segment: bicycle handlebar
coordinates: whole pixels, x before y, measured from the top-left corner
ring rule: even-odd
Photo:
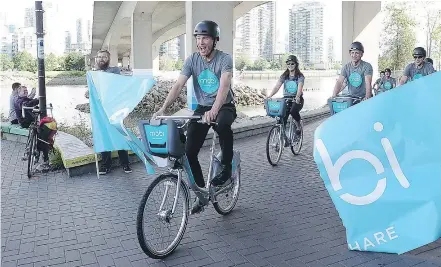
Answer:
[[[32,107],[28,107],[24,106],[22,108],[22,117],[25,117],[25,110],[32,110],[33,113],[39,113],[40,111],[40,109],[37,109],[38,105]],[[52,111],[53,109],[53,107],[51,103],[45,108]]]
[[[200,123],[205,124],[212,124],[217,125],[217,123],[215,122],[207,122],[203,120],[203,116],[199,115],[194,115],[190,116],[158,116],[154,119],[164,119],[181,120],[185,120],[200,119],[196,122]]]

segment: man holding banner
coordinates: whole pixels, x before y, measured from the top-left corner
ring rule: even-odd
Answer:
[[[371,85],[373,72],[373,69],[371,64],[360,59],[363,57],[364,49],[363,45],[359,42],[353,42],[349,50],[350,55],[352,59],[351,62],[347,63],[342,69],[339,77],[335,85],[333,93],[333,97],[335,97],[340,93],[342,89],[342,85],[345,79],[348,81],[348,90],[350,95],[357,97],[363,98],[365,100],[372,97],[372,89]]]
[[[109,67],[110,61],[110,53],[106,50],[101,50],[97,52],[96,61],[96,65],[98,70],[110,73],[120,74],[120,69],[117,67]],[[99,174],[104,175],[110,172],[112,160],[110,151],[106,151],[101,153],[102,159],[102,164],[99,169]],[[131,173],[132,171],[129,165],[128,152],[124,150],[118,150],[119,159],[125,173]]]

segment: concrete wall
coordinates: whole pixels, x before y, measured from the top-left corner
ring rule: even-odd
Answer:
[[[380,16],[381,6],[381,1],[342,1],[342,61],[343,65],[347,63],[351,60],[349,53],[350,44],[354,41],[359,41],[363,44],[365,51],[362,60],[371,63],[374,71],[373,80],[377,77],[379,77],[378,68],[378,58],[380,54],[379,42],[380,40],[380,26],[381,20]]]

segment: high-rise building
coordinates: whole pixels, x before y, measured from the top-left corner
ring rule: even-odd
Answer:
[[[70,31],[65,31],[65,48],[64,53],[69,53],[71,49],[72,41],[72,39]]]
[[[275,44],[275,2],[268,2],[252,9],[241,18],[236,21],[236,50],[239,55],[245,55],[252,60],[255,60],[260,57],[268,60],[272,59],[274,52]]]
[[[166,56],[174,60],[177,60],[179,56],[179,37],[177,37],[165,42],[160,46],[159,53],[160,56]]]
[[[0,25],[0,36],[2,36],[1,40],[0,41],[0,54],[4,54],[9,56],[11,58],[16,54],[18,49],[18,45],[17,34],[15,33],[10,33],[9,30],[8,26],[4,25]]]
[[[334,42],[333,36],[328,38],[327,53],[327,57],[328,63],[334,63],[335,59]]]
[[[92,27],[91,20],[87,20],[87,42],[90,43],[92,42]]]
[[[35,31],[35,27],[24,27],[19,29],[18,34],[18,52],[21,52],[26,51],[35,57],[36,57],[37,51],[37,46],[36,48],[37,41]]]
[[[80,17],[79,19],[77,19],[76,23],[77,37],[76,42],[79,44],[83,42],[83,21]]]
[[[289,52],[296,55],[302,63],[307,66],[311,66],[324,63],[323,56],[324,58],[323,31],[323,19],[324,5],[320,2],[298,2],[293,5],[289,12]]]
[[[56,2],[47,1],[43,1],[43,7],[44,11],[43,15],[44,20],[43,23],[45,35],[44,37],[45,41],[45,54],[49,54],[62,55],[65,50],[65,45],[64,40],[62,37],[65,31],[64,23],[58,23],[63,19],[60,14],[59,9],[59,4]]]
[[[25,8],[24,25],[24,27],[34,27],[36,26],[35,9],[34,7],[27,7],[29,8]]]

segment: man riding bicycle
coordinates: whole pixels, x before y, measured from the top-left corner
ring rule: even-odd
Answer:
[[[165,110],[176,100],[188,79],[192,76],[193,80],[194,93],[198,104],[196,109],[193,115],[203,115],[205,122],[211,122],[215,121],[218,124],[213,129],[218,133],[222,154],[222,165],[221,172],[212,179],[211,183],[214,187],[223,185],[231,178],[232,172],[233,144],[233,133],[231,126],[237,116],[233,96],[231,84],[233,69],[233,63],[232,56],[215,48],[220,36],[220,30],[218,25],[212,21],[201,21],[195,26],[193,34],[196,39],[196,42],[198,51],[189,56],[185,61],[180,75],[170,91],[163,105],[153,116],[153,118],[164,114]],[[195,121],[191,121],[188,128],[186,146],[186,153],[193,176],[196,183],[199,187],[204,187],[205,183],[201,167],[198,158],[198,154],[204,142],[209,129],[211,125],[198,123]],[[191,211],[192,214],[202,211],[202,203],[196,198]]]
[[[408,80],[409,79],[412,81],[420,78],[427,75],[431,74],[435,72],[433,65],[425,61],[426,55],[426,50],[422,47],[416,47],[413,51],[413,55],[415,62],[407,65],[404,71],[404,75],[401,78],[399,82],[399,86],[405,84]]]
[[[385,70],[385,76],[381,78],[378,88],[378,93],[381,93],[396,87],[396,79],[392,77],[391,76],[391,69],[387,68]]]
[[[363,101],[372,97],[372,90],[371,86],[373,71],[373,69],[371,64],[362,60],[361,59],[364,53],[364,49],[363,45],[359,42],[353,42],[349,50],[350,55],[352,59],[351,62],[347,63],[342,69],[339,77],[335,85],[332,97],[336,97],[340,93],[342,89],[342,85],[345,79],[348,81],[348,90],[350,95],[356,97],[362,98]]]

